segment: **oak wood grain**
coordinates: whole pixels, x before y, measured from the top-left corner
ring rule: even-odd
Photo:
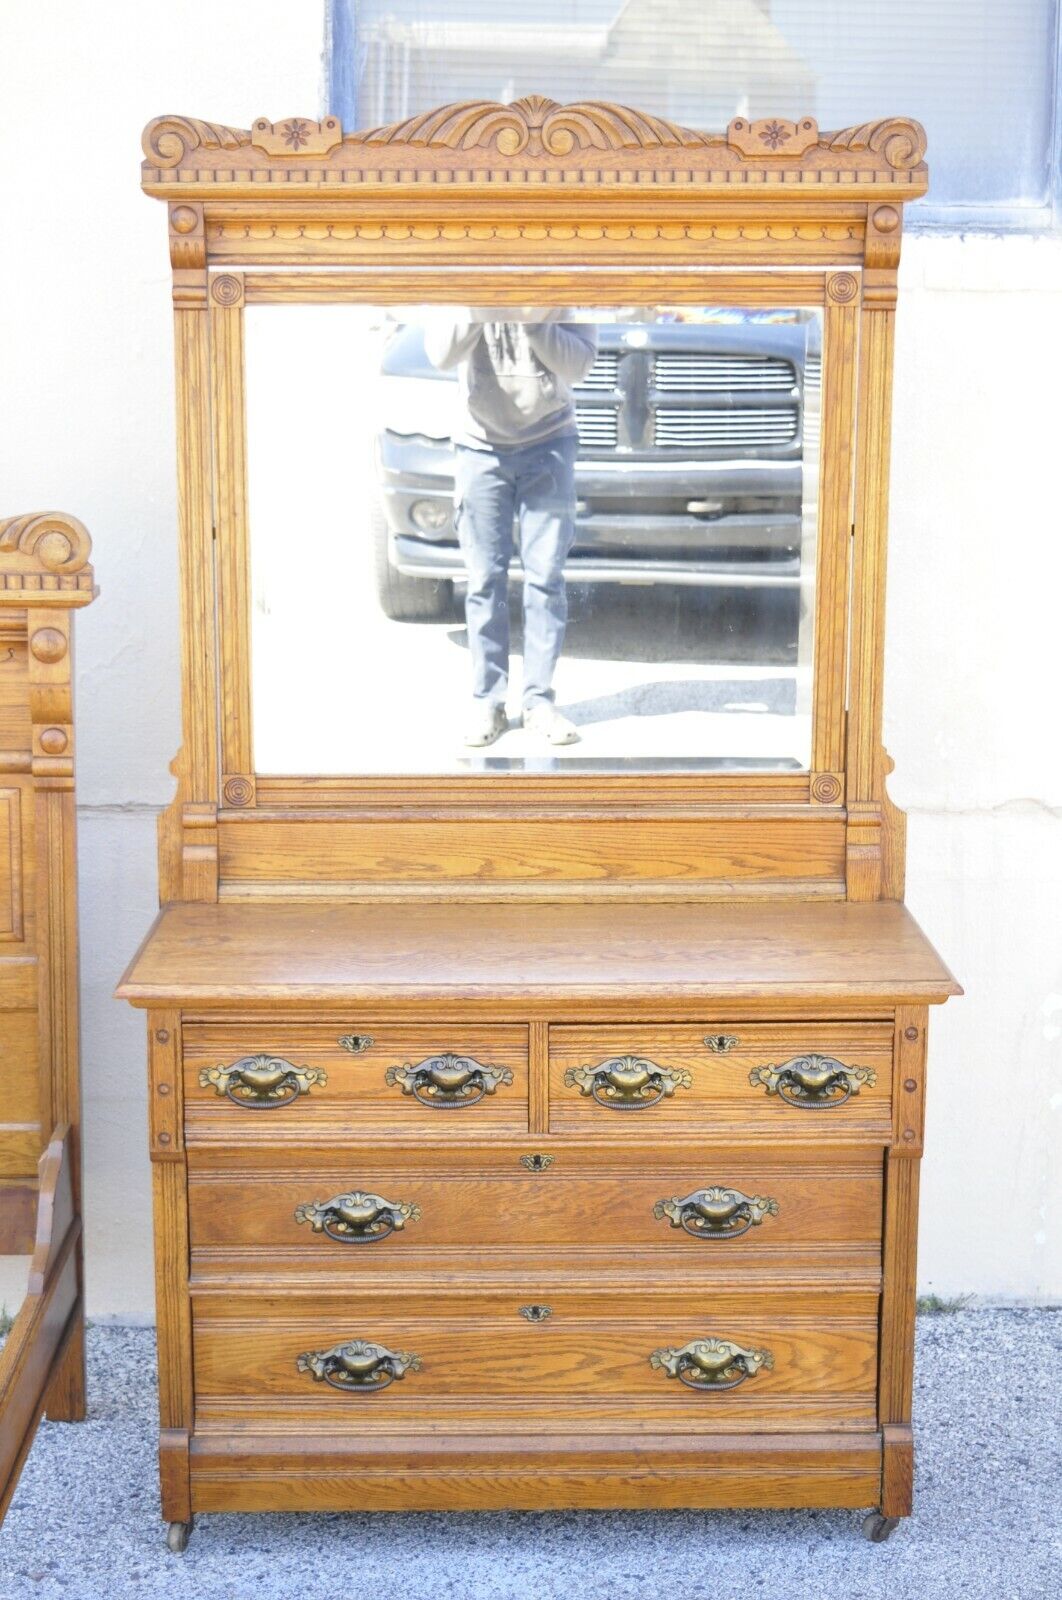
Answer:
[[[494,1434],[341,1436],[334,1431],[200,1430],[192,1449],[192,1494],[196,1510],[388,1510],[419,1509],[447,1510],[771,1506],[864,1506],[877,1501],[881,1480],[881,1440],[877,1432],[682,1435],[674,1432],[625,1431],[622,1424],[610,1434],[515,1432],[500,1436]]]
[[[430,1006],[443,998],[489,996],[493,1003],[536,997],[562,1003],[598,996],[666,1008],[668,1000],[695,994],[705,1002],[723,999],[869,999],[934,1003],[961,991],[905,907],[885,902],[871,905],[597,906],[481,906],[473,915],[460,906],[174,904],[165,908],[122,980],[118,995],[140,1005],[156,1002],[215,1007],[235,1003],[385,1003],[408,998]]]
[[[353,1030],[323,1023],[277,1021],[265,1015],[252,1024],[188,1023],[183,1034],[184,1086],[186,1138],[189,1145],[212,1138],[235,1143],[266,1117],[270,1123],[270,1137],[286,1141],[311,1136],[315,1130],[333,1130],[346,1137],[359,1130],[444,1132],[461,1141],[489,1129],[517,1132],[528,1129],[528,1028],[469,1024],[464,1027],[378,1024],[372,1019]],[[238,1104],[199,1079],[202,1072],[260,1052],[324,1072],[327,1078],[287,1105],[265,1110]],[[448,1053],[469,1058],[484,1066],[496,1066],[512,1076],[471,1104],[436,1107],[423,1104],[397,1082],[387,1083],[388,1071]],[[355,1056],[342,1046],[339,1039],[351,1031],[364,1034],[372,1042]]]
[[[652,1024],[556,1026],[550,1028],[550,1129],[557,1133],[607,1125],[611,1137],[646,1135],[651,1127],[664,1139],[680,1130],[710,1130],[715,1137],[736,1139],[763,1136],[796,1144],[837,1140],[890,1142],[892,1135],[893,1030],[886,1024],[804,1024],[733,1023],[722,1017],[709,1026]],[[778,1065],[813,1052],[835,1058],[847,1065],[867,1068],[876,1076],[841,1106],[795,1107],[750,1079],[750,1074],[763,1066]],[[611,1109],[566,1080],[567,1072],[625,1055],[645,1059],[662,1068],[690,1074],[691,1083],[637,1111]],[[737,1042],[724,1053],[714,1053],[706,1047],[705,1036],[725,1035]]]
[[[680,1270],[708,1273],[759,1270],[766,1262],[781,1267],[796,1254],[813,1261],[818,1251],[841,1252],[844,1263],[872,1261],[881,1246],[882,1162],[874,1152],[854,1152],[847,1166],[802,1163],[795,1154],[782,1160],[776,1151],[722,1162],[709,1154],[680,1161],[657,1150],[624,1174],[584,1175],[577,1161],[560,1160],[544,1172],[530,1172],[512,1157],[508,1171],[478,1172],[475,1155],[464,1148],[444,1155],[436,1167],[424,1162],[395,1173],[384,1151],[344,1161],[333,1152],[327,1164],[249,1173],[234,1165],[227,1170],[193,1168],[188,1180],[193,1273],[204,1270],[208,1256],[241,1257],[246,1266],[263,1271],[261,1256],[283,1254],[296,1266],[342,1274],[430,1268],[438,1248],[487,1250],[503,1265],[508,1251],[519,1248],[526,1266],[531,1252],[550,1263],[559,1247],[570,1253],[610,1246],[618,1256],[638,1246]],[[295,1208],[309,1201],[323,1202],[354,1190],[416,1205],[420,1216],[384,1240],[367,1246],[344,1244],[295,1221]],[[773,1200],[779,1209],[736,1238],[698,1238],[653,1212],[658,1201],[717,1185]]]

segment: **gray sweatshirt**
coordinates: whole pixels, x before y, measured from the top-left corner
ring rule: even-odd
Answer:
[[[493,312],[471,308],[462,319],[432,321],[425,326],[424,342],[428,358],[443,371],[457,367],[465,426],[455,436],[455,443],[478,449],[519,448],[577,432],[571,386],[585,377],[593,363],[598,343],[594,325],[562,321],[563,311],[512,312],[506,321],[489,320]]]

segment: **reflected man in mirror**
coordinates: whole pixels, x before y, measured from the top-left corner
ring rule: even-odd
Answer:
[[[471,747],[489,746],[505,732],[509,661],[508,575],[517,524],[523,575],[523,727],[558,746],[578,739],[574,726],[555,709],[552,679],[564,640],[567,612],[564,566],[575,535],[575,462],[578,438],[571,388],[586,376],[596,356],[597,339],[595,326],[565,320],[565,310],[516,307],[501,313],[487,308],[469,308],[457,317],[431,321],[424,330],[427,357],[442,370],[457,368],[463,421],[455,437],[455,524],[468,575],[466,617],[474,680],[474,703],[464,742]]]

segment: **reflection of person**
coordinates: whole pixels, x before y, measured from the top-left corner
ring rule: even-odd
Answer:
[[[492,310],[471,308],[457,319],[440,319],[425,328],[425,347],[430,360],[441,369],[458,368],[464,425],[455,438],[455,522],[468,576],[466,615],[474,678],[474,707],[465,736],[467,746],[491,745],[508,728],[505,709],[509,664],[508,568],[513,551],[514,519],[518,521],[524,581],[523,725],[556,745],[577,740],[576,728],[553,705],[552,679],[564,639],[567,605],[563,568],[574,538],[574,466],[578,442],[571,386],[587,375],[596,354],[596,328],[563,320],[563,311],[507,307],[502,321]]]

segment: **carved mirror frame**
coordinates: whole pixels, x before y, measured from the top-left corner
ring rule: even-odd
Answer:
[[[175,320],[183,652],[183,747],[174,765],[179,790],[159,829],[163,900],[319,895],[706,898],[729,894],[864,899],[903,897],[903,825],[884,794],[888,762],[881,748],[882,654],[892,343],[903,204],[926,192],[925,135],[918,122],[897,118],[821,134],[814,119],[734,119],[724,134],[703,133],[618,105],[526,98],[509,105],[466,101],[386,127],[344,134],[337,117],[259,120],[247,131],[178,115],[158,118],[144,130],[143,189],[167,202]],[[823,310],[823,377],[811,771],[797,774],[536,774],[319,778],[277,777],[253,771],[243,330],[246,305],[340,302],[703,303],[716,303],[817,306]],[[302,535],[291,560],[310,560]],[[565,869],[566,840],[579,854]]]

